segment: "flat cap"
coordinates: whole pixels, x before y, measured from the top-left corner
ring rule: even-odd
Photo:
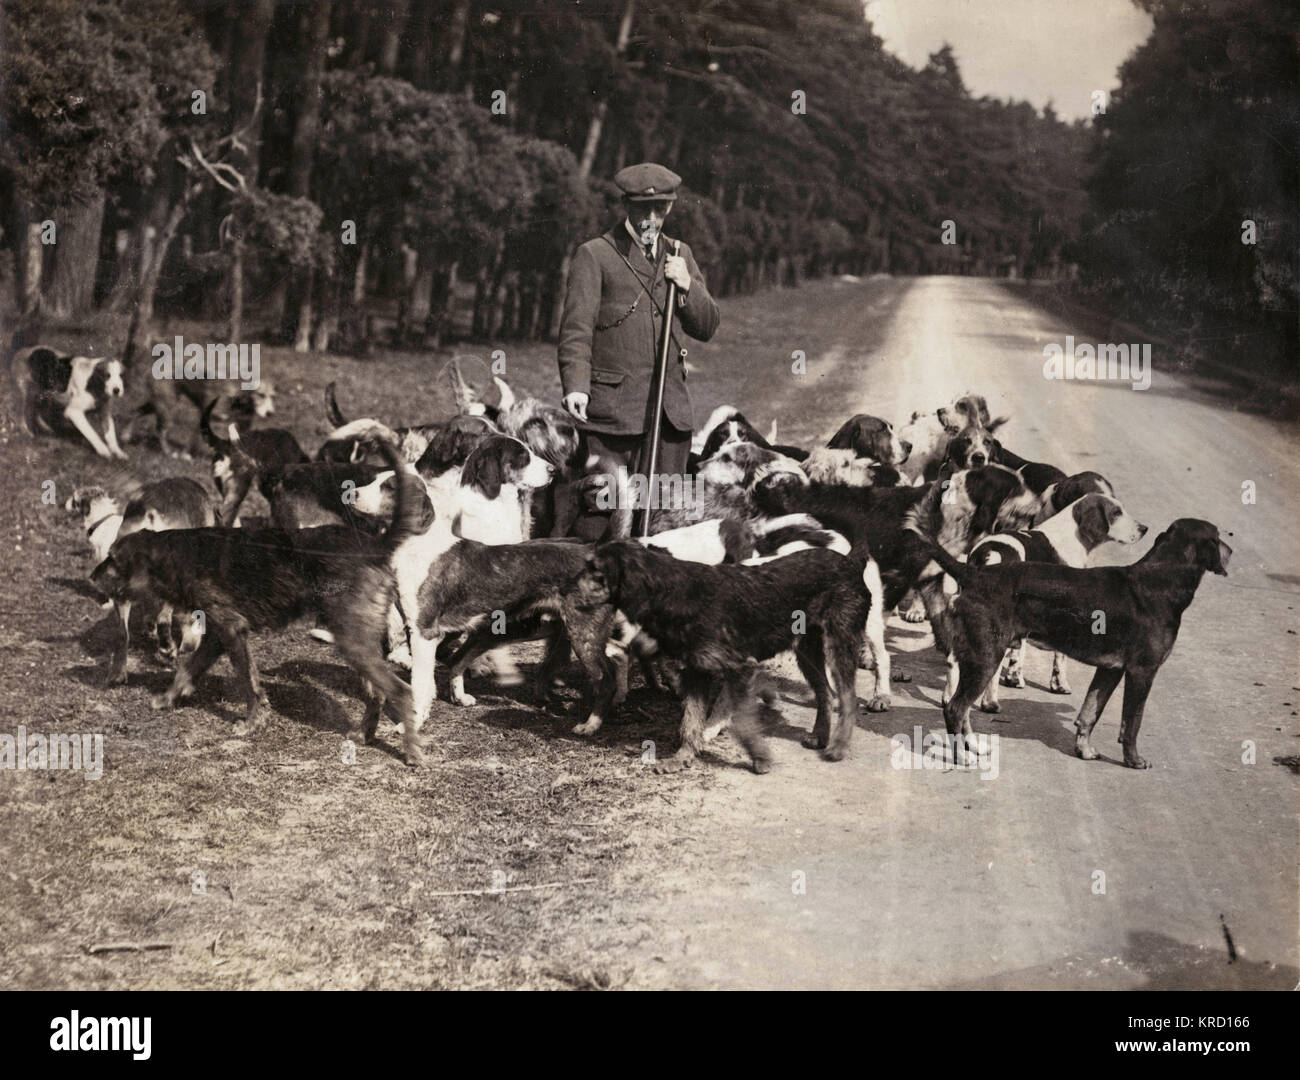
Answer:
[[[615,183],[624,192],[624,197],[632,201],[655,201],[660,200],[671,201],[676,199],[676,190],[682,181],[680,176],[661,165],[647,162],[628,166],[618,172],[613,178]]]

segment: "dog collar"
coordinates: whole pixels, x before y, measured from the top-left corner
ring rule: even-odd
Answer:
[[[106,515],[87,527],[86,532],[87,537],[91,537],[98,528],[112,517],[117,515],[111,513]]]

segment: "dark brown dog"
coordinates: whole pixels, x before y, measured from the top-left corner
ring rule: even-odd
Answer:
[[[395,548],[418,531],[423,495],[418,477],[405,470],[390,449],[392,467],[400,479],[393,522],[384,536],[369,538],[344,525],[295,531],[212,528],[135,533],[116,542],[90,580],[118,603],[155,597],[187,611],[201,611],[206,625],[197,647],[182,658],[170,689],[153,699],[154,708],[170,708],[193,691],[196,681],[225,651],[248,691],[247,715],[237,732],[252,732],[260,726],[260,711],[267,703],[249,647],[249,636],[254,631],[280,628],[297,619],[314,615],[324,620],[342,654],[362,676],[367,701],[361,735],[372,742],[385,701],[391,698],[401,717],[411,715],[410,689],[384,662],[383,646],[389,608],[396,596],[396,584],[389,565]],[[418,764],[421,754],[413,724],[404,729],[407,763]]]
[[[681,685],[686,700],[681,727],[681,745],[674,757],[660,762],[655,771],[673,771],[691,765],[703,745],[709,708],[731,713],[731,726],[759,774],[769,771],[772,759],[757,724],[756,664],[791,649],[818,702],[814,729],[803,745],[823,750],[824,759],[843,759],[860,715],[855,685],[858,652],[872,600],[864,579],[872,564],[863,545],[847,557],[823,549],[797,552],[760,566],[712,566],[681,561],[634,541],[620,540],[600,545],[574,587],[587,597],[602,595],[655,642],[660,653],[682,664]]]

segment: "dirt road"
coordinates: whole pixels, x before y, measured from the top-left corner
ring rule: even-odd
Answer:
[[[1072,723],[1091,672],[1072,662],[1070,698],[1045,692],[1049,655],[1030,648],[1027,691],[1005,690],[999,717],[975,713],[976,730],[998,736],[997,773],[901,767],[892,737],[942,730],[940,665],[927,630],[890,620],[895,669],[908,674],[887,714],[865,714],[848,762],[829,766],[797,743],[812,718],[803,684],[785,682],[771,776],[716,765],[707,784],[666,788],[676,821],[671,866],[629,866],[627,887],[645,898],[619,916],[644,928],[632,984],[707,987],[1295,987],[1297,980],[1297,778],[1274,759],[1299,755],[1297,644],[1300,568],[1296,507],[1300,462],[1294,430],[1232,409],[1200,383],[1156,370],[1150,388],[1044,379],[1043,346],[1081,333],[984,280],[930,278],[871,291],[867,284],[837,283],[786,295],[793,325],[817,303],[817,334],[804,379],[759,383],[736,402],[763,425],[775,414],[807,439],[826,436],[852,410],[899,418],[975,387],[1011,417],[1003,441],[1024,457],[1107,474],[1132,512],[1152,527],[1148,540],[1112,560],[1134,558],[1176,516],[1204,517],[1230,533],[1235,555],[1228,578],[1206,577],[1146,709],[1141,748],[1155,766],[1143,774],[1118,765],[1118,694],[1093,739],[1105,758],[1089,764],[1072,757]],[[739,763],[734,746],[719,745],[719,760]],[[1255,485],[1255,503],[1242,502],[1245,481]]]

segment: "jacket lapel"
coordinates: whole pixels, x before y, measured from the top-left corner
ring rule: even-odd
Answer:
[[[664,246],[661,235],[657,253],[659,257],[653,264],[647,259],[641,246],[635,242],[625,226],[620,226],[606,234],[636,273],[648,284],[652,283],[657,276]]]

